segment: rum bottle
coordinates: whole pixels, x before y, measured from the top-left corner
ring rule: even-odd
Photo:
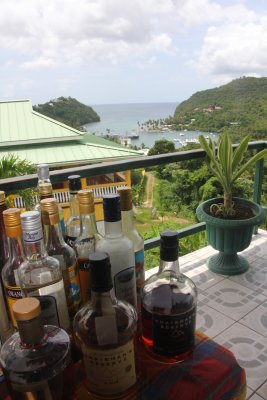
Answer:
[[[41,214],[37,211],[29,211],[21,214],[21,221],[26,259],[21,265],[18,270],[19,282],[24,297],[37,297],[41,303],[42,315],[42,320],[44,324],[58,325],[66,330],[70,328],[70,323],[64,286],[61,269],[58,260],[52,257],[48,256],[44,243],[42,226],[41,221]]]
[[[59,262],[62,273],[69,312],[70,316],[74,316],[80,305],[81,300],[79,279],[77,269],[77,261],[74,249],[65,243],[60,226],[60,223],[57,200],[53,198],[41,200],[41,211],[44,230],[44,238],[46,250],[49,256],[56,258]]]
[[[74,243],[73,247],[76,253],[77,257],[77,262],[78,272],[80,280],[81,293],[82,305],[89,300],[91,296],[91,284],[89,264],[89,255],[95,251],[95,244],[101,237],[97,229],[95,214],[94,203],[94,198],[92,190],[80,190],[77,195],[79,204],[80,216],[80,234]]]
[[[107,195],[103,197],[104,220],[105,236],[96,243],[96,251],[109,253],[110,258],[112,275],[116,297],[121,300],[124,300],[130,303],[137,309],[136,284],[135,269],[134,250],[132,241],[125,236],[122,232],[121,212],[120,203],[120,196],[116,193],[111,195]]]
[[[142,327],[142,336],[143,342],[148,350],[159,358],[166,362],[181,361],[187,357],[194,345],[196,316],[197,300],[197,290],[194,282],[179,271],[178,252],[178,235],[176,231],[163,231],[160,235],[160,262],[158,272],[146,280],[142,292],[142,307],[141,311]]]
[[[0,344],[5,342],[12,333],[12,329],[8,316],[5,302],[2,287],[2,285],[0,285],[0,333]],[[0,366],[0,372],[1,372],[1,364]],[[1,374],[2,373],[0,373],[0,379],[1,378]],[[0,380],[0,384],[1,383],[1,379]]]
[[[77,196],[77,192],[81,189],[81,179],[80,175],[72,175],[68,177],[69,184],[70,198],[70,215],[66,222],[65,227],[65,241],[69,246],[73,247],[74,242],[80,234],[80,217],[79,204]]]
[[[5,201],[5,193],[4,191],[0,191],[0,271],[1,271],[8,258],[8,245],[5,230],[3,218],[3,213],[7,208]]]
[[[124,395],[136,382],[135,353],[135,341],[137,318],[136,310],[128,303],[117,300],[114,294],[109,257],[106,253],[100,253],[96,252],[89,255],[89,259],[91,274],[92,297],[90,301],[78,311],[74,319],[73,327],[74,329],[74,340],[81,351],[83,356],[83,361],[86,374],[86,385],[89,391],[102,398],[117,398]]]
[[[135,227],[133,210],[132,205],[132,191],[130,187],[125,186],[118,189],[118,192],[120,196],[121,204],[122,230],[123,234],[129,238],[133,242],[134,248],[135,263],[136,283],[138,309],[140,309],[141,297],[141,290],[143,286],[145,278],[144,259],[144,240]]]
[[[70,362],[70,339],[67,333],[63,330],[56,326],[42,324],[40,302],[35,298],[24,298],[17,301],[13,306],[13,313],[17,321],[18,332],[13,334],[4,344],[1,349],[0,356],[0,360],[9,388],[12,399],[21,400],[29,399],[36,400],[66,400],[66,396],[63,392],[64,383],[63,380],[63,372]]]
[[[24,262],[25,258],[22,236],[22,231],[20,218],[21,210],[17,208],[10,208],[3,212],[4,221],[6,233],[8,239],[9,253],[9,257],[5,265],[2,270],[2,278],[10,316],[13,327],[17,328],[16,321],[13,314],[13,305],[18,299],[22,298],[22,293],[19,282],[18,273],[18,269],[20,265]]]

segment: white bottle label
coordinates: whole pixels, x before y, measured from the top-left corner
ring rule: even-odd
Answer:
[[[86,372],[88,386],[90,391],[100,394],[116,395],[128,389],[136,383],[136,379],[135,362],[133,341],[131,339],[127,344],[110,350],[105,350],[91,349],[84,346],[82,349],[83,355],[83,359]]]

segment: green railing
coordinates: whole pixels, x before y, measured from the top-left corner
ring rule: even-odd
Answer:
[[[142,156],[132,159],[123,160],[115,162],[110,162],[95,164],[79,167],[64,169],[50,172],[50,176],[52,183],[58,183],[67,180],[68,176],[72,174],[78,174],[84,177],[91,177],[104,174],[121,171],[143,168],[194,159],[203,158],[205,154],[204,150],[196,150],[184,151],[153,156]],[[33,175],[22,176],[0,180],[0,190],[9,191],[28,188],[37,186],[37,174],[31,174]],[[256,163],[255,172],[254,194],[253,199],[260,204],[264,171],[264,163],[262,159]],[[182,238],[196,233],[205,230],[205,223],[199,223],[182,229],[178,230],[179,237]],[[267,141],[257,141],[249,143],[249,149],[259,151],[267,148]],[[159,236],[145,241],[145,250],[159,246]]]

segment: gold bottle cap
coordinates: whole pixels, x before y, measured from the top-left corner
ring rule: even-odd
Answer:
[[[17,321],[25,321],[33,319],[38,316],[41,312],[41,310],[40,303],[38,299],[33,297],[29,297],[27,298],[23,298],[16,301],[13,306],[13,312],[14,316]]]
[[[48,183],[40,183],[38,187],[39,194],[42,195],[49,195],[53,193],[52,184],[47,182]]]
[[[132,191],[130,187],[128,186],[124,186],[126,187],[121,187],[117,189],[118,192],[120,196],[121,207],[121,211],[128,211],[132,209]]]
[[[93,192],[91,189],[87,189],[85,190],[80,190],[78,191],[77,196],[79,204],[80,212],[81,214],[94,213],[94,197]]]
[[[15,237],[22,236],[22,232],[20,214],[21,216],[21,210],[17,208],[9,208],[3,212],[3,218],[5,227],[6,235],[9,237]]]
[[[0,204],[3,204],[5,201],[5,192],[4,191],[0,191]]]
[[[42,220],[45,225],[53,225],[59,223],[59,217],[58,204],[56,199],[54,198],[48,198],[40,201],[41,208]]]

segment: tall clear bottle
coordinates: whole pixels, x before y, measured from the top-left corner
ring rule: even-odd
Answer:
[[[137,230],[135,226],[133,210],[132,205],[132,191],[130,187],[123,187],[117,190],[120,196],[121,204],[122,228],[123,234],[129,238],[133,242],[134,248],[135,262],[136,284],[137,296],[138,308],[140,311],[141,301],[141,290],[143,286],[145,280],[144,257],[144,239]]]
[[[3,344],[13,332],[11,324],[10,324],[6,306],[3,292],[1,284],[0,287],[0,335],[0,347],[2,342]],[[0,378],[1,378],[1,363],[0,365]],[[1,383],[1,379],[0,379],[0,383]]]
[[[0,356],[0,361],[3,367],[4,375],[7,380],[11,395],[13,400],[66,400],[71,398],[69,394],[64,392],[63,372],[70,362],[70,339],[67,333],[63,330],[55,326],[47,325],[43,326],[40,316],[41,309],[39,301],[34,298],[25,298],[17,301],[13,307],[13,312],[17,321],[18,328],[18,332],[13,334],[4,344],[1,349]]]
[[[50,176],[49,168],[48,164],[44,164],[38,164],[37,167],[37,171],[38,179],[37,188],[39,188],[39,185],[45,183],[51,183]]]
[[[98,239],[99,241],[101,237],[98,232],[96,223],[93,190],[80,190],[77,195],[79,204],[80,216],[80,234],[74,243],[74,249],[76,253],[77,257],[78,275],[79,273],[81,291],[82,305],[89,300],[91,296],[91,284],[89,264],[89,255],[95,251],[95,244]]]
[[[66,222],[65,227],[65,232],[64,237],[65,241],[69,246],[73,247],[74,242],[80,234],[80,217],[79,204],[77,196],[78,191],[82,189],[81,183],[81,179],[80,175],[72,175],[68,177],[70,196],[70,215]]]
[[[120,203],[120,197],[117,193],[110,195],[103,196],[104,222],[105,234],[103,238],[96,242],[96,251],[101,252],[105,252],[109,254],[111,263],[112,278],[113,278],[115,292],[118,299],[127,301],[137,308],[136,283],[135,270],[134,249],[132,241],[125,236],[122,232],[121,212]]]
[[[75,316],[73,326],[75,342],[80,349],[83,355],[83,361],[86,373],[86,384],[90,392],[102,398],[118,398],[123,395],[136,383],[135,350],[135,343],[137,316],[135,309],[128,303],[117,300],[114,295],[109,256],[105,253],[96,253],[90,254],[89,259],[91,274],[92,296],[91,300],[82,307]]]
[[[77,261],[74,249],[65,243],[60,226],[58,207],[57,201],[53,198],[41,200],[41,211],[44,230],[44,237],[46,250],[49,256],[56,258],[59,262],[63,277],[69,313],[72,318],[81,304],[80,286],[77,268]]]
[[[7,208],[5,201],[5,193],[4,191],[0,191],[0,272],[8,259],[8,245],[5,230],[3,218],[3,213]]]
[[[43,234],[41,219],[41,214],[37,211],[29,211],[21,214],[21,221],[26,259],[21,265],[18,270],[19,281],[22,291],[24,297],[37,297],[41,303],[42,315],[42,319],[44,324],[58,325],[66,330],[70,329],[70,321],[68,311],[63,279],[61,269],[58,260],[48,255],[44,245]]]
[[[178,250],[178,235],[176,231],[163,231],[160,235],[160,262],[158,272],[146,280],[142,292],[142,308],[141,312],[142,320],[142,336],[143,342],[149,351],[156,356],[166,362],[181,361],[188,356],[194,345],[197,301],[197,290],[195,285],[192,280],[179,271]]]
[[[38,190],[40,202],[36,204],[35,208],[34,209],[40,212],[41,212],[41,206],[40,204],[41,200],[50,198],[54,198],[52,184],[48,182],[43,182],[45,183],[40,183],[38,187]],[[62,208],[59,203],[58,206],[60,222],[60,225],[63,235],[65,230],[64,213]]]
[[[19,282],[18,273],[18,269],[20,265],[24,262],[25,258],[22,236],[21,222],[20,219],[21,210],[17,208],[11,208],[4,211],[3,214],[4,222],[6,233],[8,239],[9,253],[9,257],[5,265],[2,270],[2,279],[4,287],[10,316],[13,327],[16,328],[17,326],[15,318],[13,314],[13,305],[18,299],[22,298],[22,293]]]

